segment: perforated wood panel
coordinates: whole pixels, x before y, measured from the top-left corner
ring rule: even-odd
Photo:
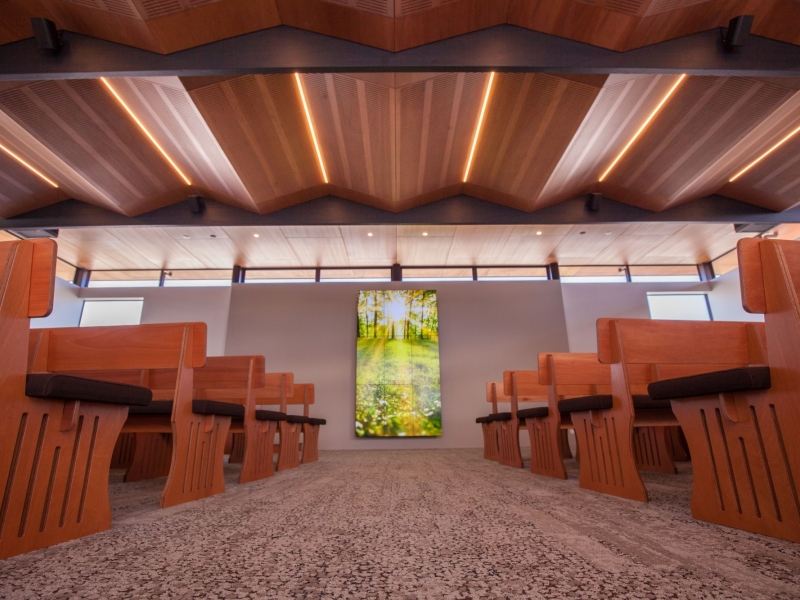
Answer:
[[[322,179],[294,77],[289,75],[260,75],[234,78],[191,90],[190,95],[259,209],[264,212],[281,208],[306,198],[295,196],[298,192],[322,184]]]
[[[112,80],[115,89],[143,122],[194,185],[216,199],[255,211],[256,205],[192,100],[178,78],[133,78]]]
[[[127,214],[136,214],[176,200],[168,196],[172,192],[179,192],[185,186],[103,85],[96,80],[73,80],[69,81],[45,81],[0,92],[0,108],[64,162],[116,203],[118,209]]]
[[[488,197],[525,210],[534,210],[540,193],[565,150],[583,121],[599,91],[597,87],[549,75],[497,74],[484,127],[469,179],[469,183],[507,195],[507,199]]]
[[[350,7],[356,9],[374,13],[389,17],[394,17],[394,0],[322,0],[326,2]],[[422,0],[426,2],[431,0]]]
[[[54,188],[0,150],[0,215],[4,218],[60,201],[67,198],[63,191]]]
[[[592,190],[601,175],[631,138],[675,82],[676,76],[611,76],[599,94],[541,193],[537,207],[544,207]]]
[[[690,183],[700,178],[750,131],[781,105],[792,95],[792,91],[767,82],[743,78],[688,77],[681,85],[666,105],[609,176],[608,184],[641,196],[638,201],[645,207],[658,210],[692,198],[682,193]]]

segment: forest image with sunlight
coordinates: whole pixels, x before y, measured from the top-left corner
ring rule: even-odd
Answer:
[[[359,437],[395,437],[440,436],[442,431],[438,327],[438,310],[436,290],[374,290],[358,292],[356,398],[356,432]]]

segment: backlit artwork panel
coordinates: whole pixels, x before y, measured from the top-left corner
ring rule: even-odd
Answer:
[[[357,363],[356,380],[356,432],[359,437],[395,437],[440,436],[442,431],[437,296],[435,290],[373,290],[359,292],[358,303]]]

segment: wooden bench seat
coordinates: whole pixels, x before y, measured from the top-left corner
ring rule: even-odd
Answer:
[[[280,412],[286,413],[288,405],[303,405],[304,415],[293,415],[287,414],[287,420],[280,423],[279,428],[279,442],[277,467],[278,471],[295,468],[301,464],[318,461],[318,438],[321,425],[327,422],[323,419],[317,419],[313,423],[308,414],[310,405],[315,402],[314,384],[293,383],[291,389],[287,386],[278,398],[260,399],[259,402],[266,405],[280,405]]]
[[[263,435],[270,440],[267,447],[259,447],[262,455],[260,462],[271,465],[270,475],[274,473],[275,432],[279,433],[279,441],[278,450],[279,458],[277,466],[278,470],[284,470],[286,458],[281,463],[280,456],[280,447],[285,439],[288,446],[295,443],[293,439],[298,427],[293,426],[288,428],[283,425],[289,421],[283,405],[283,410],[275,411],[264,409],[263,406],[276,405],[281,405],[283,398],[294,395],[294,374],[288,373],[263,373],[264,385],[254,389],[254,407],[264,416],[272,415],[268,421],[273,424],[265,423],[271,431],[264,431]],[[244,463],[246,447],[246,441],[244,423],[235,421],[231,430],[230,452],[228,460],[230,464]],[[224,394],[230,397],[236,396],[242,397],[246,390],[230,390]],[[298,453],[299,451],[299,435],[298,437]]]
[[[800,502],[798,498],[800,475],[800,439],[795,433],[800,427],[800,262],[800,243],[791,241],[747,239],[738,243],[742,302],[746,311],[765,314],[765,324],[714,322],[655,322],[643,320],[611,320],[598,324],[598,335],[602,330],[606,343],[598,344],[600,360],[608,363],[622,377],[636,364],[655,360],[678,364],[706,361],[716,367],[701,377],[665,373],[650,389],[661,399],[674,394],[671,405],[685,433],[692,456],[694,478],[691,505],[692,515],[696,518],[800,543]]]
[[[539,385],[537,371],[505,371],[503,382],[495,384],[493,391],[498,401],[510,402],[510,412],[497,412],[496,407],[490,417],[490,423],[496,428],[499,450],[498,460],[501,464],[522,469],[523,465],[519,441],[519,429],[523,422],[518,415],[520,402],[545,402],[547,398],[547,387]]]
[[[0,559],[108,529],[112,521],[108,495],[108,477],[112,449],[128,414],[128,403],[146,404],[150,392],[139,387],[109,385],[78,374],[83,370],[131,367],[161,367],[182,362],[188,336],[190,349],[192,325],[181,324],[140,328],[76,328],[30,330],[30,318],[47,316],[52,308],[57,248],[53,240],[28,240],[0,244],[0,264],[4,264],[0,287],[0,336],[6,349],[0,368],[0,401],[3,405],[3,418],[0,422],[0,486],[3,491],[0,506]]]

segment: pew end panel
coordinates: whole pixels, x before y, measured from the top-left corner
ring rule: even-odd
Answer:
[[[3,491],[0,503],[0,559],[59,543],[108,529],[111,523],[111,512],[108,497],[108,476],[114,445],[127,413],[129,402],[149,402],[149,394],[136,400],[113,397],[123,389],[99,382],[47,375],[49,355],[30,352],[30,318],[47,316],[52,310],[57,246],[53,240],[23,240],[0,244],[0,263],[4,272],[0,282],[0,336],[6,350],[0,369],[0,401],[3,405],[3,419],[0,423],[0,479]],[[62,359],[57,348],[49,353],[57,360]],[[32,358],[37,369],[29,369]]]
[[[716,374],[660,382],[654,393],[678,382],[688,386],[682,393],[676,388],[668,392],[675,413],[685,434],[693,461],[694,479],[691,508],[695,518],[793,541],[800,542],[800,505],[797,486],[800,479],[800,441],[789,433],[800,427],[800,370],[797,357],[800,350],[800,307],[797,300],[800,280],[800,243],[772,240],[742,240],[739,245],[743,305],[751,312],[765,312],[765,323],[703,323],[702,334],[684,340],[665,337],[670,341],[655,349],[644,349],[629,340],[646,328],[653,333],[653,325],[628,319],[620,322],[625,353],[637,360],[649,359],[656,350],[671,362],[688,362],[701,352],[705,361],[715,366]],[[768,366],[768,381],[758,383],[754,377],[765,362]],[[694,325],[676,322],[683,331],[701,331]],[[736,372],[746,379],[734,384]],[[674,328],[676,321],[660,326]],[[697,385],[714,380],[714,385]]]

